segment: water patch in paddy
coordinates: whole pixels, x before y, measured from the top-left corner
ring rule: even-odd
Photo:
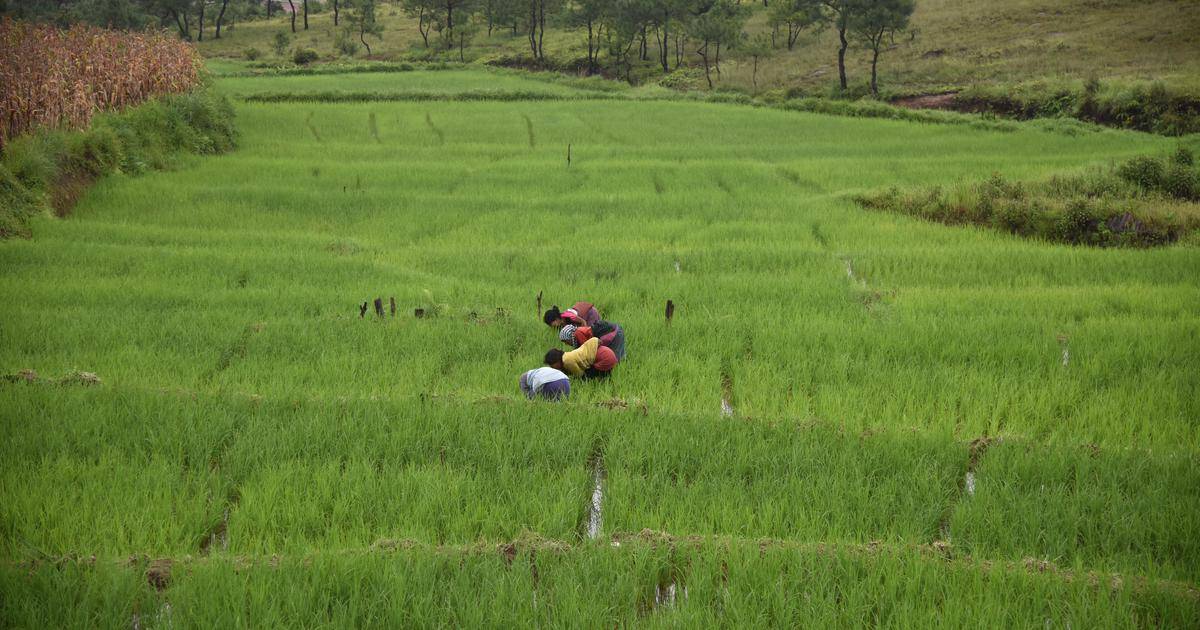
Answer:
[[[597,445],[589,457],[588,466],[592,475],[592,492],[588,503],[586,521],[584,529],[588,540],[597,540],[601,535],[603,524],[603,513],[604,481],[606,477],[606,473],[603,461],[603,453],[601,447]]]
[[[676,582],[672,582],[664,586],[662,585],[656,585],[655,592],[655,607],[658,608],[675,606],[678,588]]]
[[[1062,367],[1068,367],[1070,358],[1068,343],[1069,339],[1067,335],[1061,334],[1056,337],[1061,347]]]
[[[222,518],[218,523],[212,527],[207,536],[201,541],[200,552],[203,555],[207,555],[216,549],[226,553],[229,544],[228,537],[229,507],[225,507]]]
[[[173,623],[172,614],[173,610],[169,602],[164,602],[156,612],[153,618],[149,622],[146,627],[151,628],[173,628]],[[135,611],[132,616],[131,624],[132,630],[139,630],[143,627],[142,622],[142,616]]]
[[[602,468],[596,465],[593,480],[594,484],[590,504],[588,523],[588,538],[594,540],[599,537],[602,527],[603,480]]]
[[[687,586],[682,584],[681,576],[678,568],[672,563],[671,567],[666,567],[660,574],[654,586],[652,596],[648,593],[639,603],[639,614],[647,615],[674,608],[681,600],[687,601],[689,595]]]
[[[723,370],[721,376],[721,390],[722,394],[721,403],[721,415],[724,417],[731,417],[735,414],[731,401],[733,397],[732,393],[733,383],[732,378],[728,370]]]

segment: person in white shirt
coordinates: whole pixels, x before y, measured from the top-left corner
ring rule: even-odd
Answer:
[[[568,376],[561,371],[551,367],[540,367],[523,373],[519,379],[519,387],[529,400],[539,397],[553,402],[570,396],[570,385]]]

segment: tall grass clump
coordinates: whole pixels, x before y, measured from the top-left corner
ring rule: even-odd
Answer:
[[[1054,177],[1041,182],[1016,182],[997,174],[979,183],[949,188],[938,186],[905,192],[896,187],[877,193],[860,196],[858,202],[866,208],[894,211],[951,225],[980,225],[1003,230],[1016,235],[1070,244],[1147,247],[1172,243],[1200,227],[1200,179],[1189,151],[1182,148],[1169,158],[1135,157],[1114,167]]]
[[[184,92],[199,85],[201,61],[195,49],[186,43],[162,34],[121,32],[80,25],[65,29],[7,19],[0,20],[0,97],[0,147],[16,136],[38,127],[86,128],[97,112],[135,105],[158,95]]]

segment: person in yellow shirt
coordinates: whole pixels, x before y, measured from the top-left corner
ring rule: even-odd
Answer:
[[[604,378],[610,375],[613,368],[618,364],[619,360],[613,350],[600,344],[600,338],[592,337],[582,344],[577,349],[566,352],[556,348],[548,351],[545,356],[545,365],[562,371],[571,377],[586,378]]]

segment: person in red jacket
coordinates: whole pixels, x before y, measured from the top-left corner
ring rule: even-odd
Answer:
[[[544,313],[544,323],[553,328],[561,328],[565,325],[570,324],[578,326],[591,326],[600,320],[600,314],[591,302],[578,301],[570,308],[564,311],[560,311],[558,306],[554,305]]]
[[[591,326],[577,326],[570,324],[564,325],[560,331],[559,337],[562,342],[574,348],[578,348],[589,339],[598,338],[602,346],[610,348],[619,360],[623,360],[625,353],[625,336],[623,330],[618,323],[600,320]]]

